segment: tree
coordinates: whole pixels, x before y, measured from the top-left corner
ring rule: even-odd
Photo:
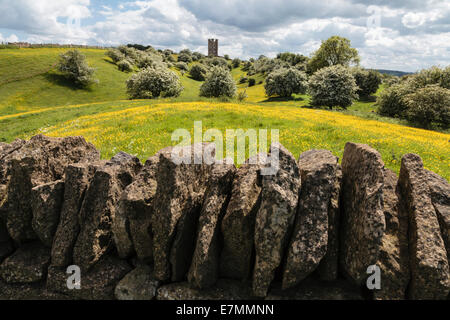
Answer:
[[[178,62],[183,62],[188,63],[192,62],[192,58],[190,54],[188,54],[185,50],[184,52],[180,52],[180,54],[178,56]]]
[[[229,97],[235,97],[237,89],[235,82],[233,79],[229,70],[218,66],[212,66],[208,74],[205,81],[200,88],[200,96],[209,97],[220,97],[224,96]]]
[[[431,85],[436,84],[444,88],[450,89],[450,66],[444,69],[434,66],[428,69],[424,69],[412,76],[412,80],[411,85],[418,89],[426,87],[427,85]]]
[[[294,68],[284,68],[278,69],[270,73],[266,79],[265,87],[266,95],[270,97],[271,96],[276,95],[287,98],[296,93],[305,93],[307,88],[307,77],[305,73]]]
[[[175,65],[175,67],[181,71],[183,71],[187,72],[189,68],[188,69],[188,65],[184,62],[177,62]]]
[[[241,64],[241,60],[238,58],[236,58],[232,60],[232,67],[235,68],[239,68]]]
[[[336,36],[332,36],[321,44],[320,48],[314,53],[313,57],[309,60],[308,67],[308,72],[313,73],[322,68],[330,66],[339,65],[348,66],[351,64],[359,64],[360,59],[358,53],[356,49],[351,47],[350,40],[342,37]]]
[[[190,76],[195,80],[200,81],[204,81],[208,70],[207,69],[204,65],[197,63],[192,66],[189,72]]]
[[[288,63],[292,66],[295,66],[299,64],[304,64],[308,62],[309,58],[303,55],[299,54],[292,53],[288,52],[283,52],[285,53],[280,53],[277,55],[277,59],[284,61]]]
[[[382,78],[380,73],[374,70],[366,70],[359,68],[352,68],[352,75],[354,76],[356,83],[359,88],[357,92],[360,98],[368,98],[372,94],[376,93],[382,81]]]
[[[378,110],[376,111],[381,115],[391,117],[405,118],[405,113],[408,108],[408,105],[404,97],[408,94],[413,93],[413,91],[408,84],[403,83],[399,83],[391,86],[382,91],[377,99]]]
[[[419,124],[425,128],[429,128],[433,122],[443,126],[446,130],[450,124],[450,89],[443,88],[435,84],[436,85],[429,85],[420,89],[413,93],[406,96],[405,100],[408,106],[406,113],[407,118],[412,122]]]
[[[208,58],[204,60],[204,63],[208,66],[219,66],[223,68],[228,68],[228,61],[223,58],[218,57],[214,57],[212,58]]]
[[[107,56],[110,57],[113,61],[113,62],[117,63],[117,62],[122,60],[125,59],[125,55],[117,49],[113,48],[110,48],[106,53]]]
[[[66,78],[75,83],[82,86],[88,86],[88,85],[98,81],[93,76],[96,69],[89,67],[86,61],[86,57],[77,50],[70,50],[60,55],[58,66],[58,70],[64,74]]]
[[[118,62],[117,63],[118,68],[119,70],[124,72],[128,72],[132,71],[133,68],[131,63],[127,60],[125,59]]]
[[[358,98],[357,92],[358,88],[354,78],[348,68],[340,65],[325,67],[316,72],[309,80],[309,91],[312,98],[311,103],[318,106],[328,106],[331,110],[333,106],[339,106],[345,109],[346,108],[351,105],[353,100]]]
[[[194,52],[192,55],[192,60],[194,61],[198,61],[202,59],[203,57],[204,59],[204,55],[198,52]]]
[[[151,67],[144,69],[138,73],[131,76],[126,82],[127,92],[131,98],[141,98],[145,99],[161,97],[175,97],[179,95],[183,89],[179,78],[176,73],[166,68],[158,67],[154,68]]]
[[[443,69],[434,66],[428,69],[424,69],[416,74],[404,77],[381,92],[377,100],[378,109],[378,113],[385,116],[396,117],[407,119],[410,121],[418,123],[424,126],[430,126],[430,121],[426,119],[433,118],[429,115],[434,109],[425,102],[432,101],[431,96],[438,97],[440,93],[445,91],[440,91],[436,87],[446,89],[450,89],[450,67]],[[414,93],[422,100],[421,104],[414,103],[410,100]],[[440,123],[445,126],[445,120],[439,120],[434,122]],[[429,88],[422,91],[421,90],[432,85],[434,89]],[[424,121],[419,120],[419,116],[424,116]],[[410,111],[412,105],[414,110]]]
[[[124,54],[127,59],[134,64],[135,64],[136,60],[138,60],[140,55],[142,52],[132,47],[124,46],[123,45],[116,48],[123,54]]]
[[[450,89],[450,65],[443,69],[442,72],[440,84],[441,87],[445,88]]]

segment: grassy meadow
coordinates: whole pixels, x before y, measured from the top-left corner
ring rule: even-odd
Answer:
[[[297,158],[300,153],[313,148],[328,149],[341,158],[345,144],[349,141],[368,144],[380,151],[386,166],[398,172],[402,155],[410,152],[420,154],[426,167],[450,180],[450,134],[413,128],[393,119],[381,117],[375,113],[375,102],[357,101],[346,111],[316,109],[309,107],[309,96],[300,94],[289,100],[269,99],[265,95],[261,77],[255,76],[257,85],[249,88],[247,83],[237,85],[240,91],[246,90],[248,97],[244,102],[199,98],[198,93],[201,82],[193,80],[186,73],[181,79],[184,89],[180,97],[173,99],[127,100],[125,81],[132,74],[120,72],[110,59],[104,55],[104,50],[85,49],[81,50],[87,57],[88,63],[96,69],[95,76],[100,82],[87,89],[76,88],[66,81],[54,68],[60,53],[68,49],[40,48],[36,49],[0,49],[0,141],[10,142],[16,138],[28,138],[39,133],[54,136],[82,135],[100,150],[103,158],[109,158],[121,150],[136,155],[143,160],[162,148],[176,143],[171,141],[171,133],[180,127],[193,131],[193,122],[203,120],[203,130],[214,128],[224,131],[228,129],[280,129],[280,140]],[[245,73],[239,69],[233,69],[232,74],[236,82]]]

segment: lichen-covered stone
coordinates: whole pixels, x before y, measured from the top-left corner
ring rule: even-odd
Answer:
[[[255,233],[255,250],[256,254],[255,265],[253,276],[253,291],[255,296],[265,297],[276,272],[282,261],[284,251],[289,241],[288,237],[292,231],[298,202],[298,198],[300,187],[300,178],[299,169],[296,161],[292,154],[280,144],[271,144],[270,156],[274,156],[278,153],[278,172],[274,175],[267,175],[262,178],[262,186],[261,205],[256,216]]]
[[[31,242],[23,245],[10,256],[4,260],[0,267],[0,277],[8,283],[31,283],[40,281],[46,278],[47,268],[50,262],[50,250],[38,242]]]
[[[74,299],[91,300],[111,300],[115,299],[114,291],[119,281],[125,277],[132,269],[126,261],[113,256],[105,256],[87,272],[81,272],[80,289],[68,289],[67,283],[68,277],[71,275],[66,273],[66,268],[63,268],[50,266],[48,271],[47,288],[48,292],[54,292],[64,294]]]
[[[21,139],[17,139],[12,142],[13,143],[7,144],[9,143],[4,143],[0,144],[0,185],[6,185],[8,181],[7,168],[8,160],[12,158],[15,154],[26,142],[26,141]]]
[[[0,262],[1,264],[3,260],[9,256],[14,252],[14,247],[12,242],[13,241],[8,240],[0,242]]]
[[[265,300],[364,300],[359,287],[347,281],[341,279],[329,281],[320,281],[308,278],[303,281],[297,286],[286,290],[282,290],[281,285],[277,284],[270,291]]]
[[[66,295],[47,291],[45,281],[36,282],[30,283],[6,283],[0,279],[0,300],[41,300],[45,301],[52,300],[68,300],[71,298]]]
[[[6,223],[8,207],[7,200],[7,185],[9,181],[9,176],[7,168],[9,159],[11,159],[17,152],[25,143],[25,140],[17,139],[10,144],[4,143],[0,143],[0,234],[2,228],[6,231]]]
[[[427,170],[425,171],[427,178],[427,183],[430,189],[431,195],[431,199],[437,215],[440,224],[442,237],[446,246],[448,260],[450,261],[450,184],[446,180],[435,173]]]
[[[410,257],[411,279],[408,291],[409,298],[414,299],[443,299],[447,298],[450,288],[450,281],[449,266],[444,242],[442,238],[438,218],[432,202],[430,188],[427,182],[427,174],[424,169],[422,160],[418,155],[412,154],[407,154],[402,159],[399,181],[399,189],[407,211],[409,216],[409,251]]]
[[[188,276],[189,282],[199,288],[204,288],[212,286],[217,281],[219,274],[220,240],[220,223],[225,213],[231,192],[231,188],[236,168],[233,164],[225,164],[216,164],[212,170],[202,207],[199,219],[196,244]]]
[[[283,275],[283,288],[285,289],[296,286],[298,284],[317,268],[319,264],[326,254],[329,241],[328,238],[329,215],[335,213],[329,213],[331,200],[337,179],[338,163],[338,158],[332,155],[331,151],[323,150],[313,150],[305,152],[301,155],[298,162],[301,178],[301,190],[299,200],[298,211],[294,230],[287,254],[287,259]],[[337,269],[332,271],[336,273]]]
[[[28,141],[19,149],[12,153],[6,162],[9,179],[7,187],[7,226],[10,236],[17,242],[23,242],[28,240],[32,240],[37,238],[32,226],[31,191],[34,187],[54,181],[62,179],[65,167],[71,163],[96,161],[99,157],[99,153],[92,144],[87,143],[82,137],[52,138],[39,135],[32,138]]]
[[[341,239],[342,243],[340,255],[340,262],[345,273],[358,284],[364,284],[368,276],[366,272],[368,267],[377,263],[385,227],[385,222],[383,206],[384,164],[379,153],[367,145],[351,143],[346,143],[342,163],[343,178],[342,189],[342,212]]]
[[[258,154],[245,162],[236,172],[232,187],[231,197],[224,217],[221,224],[221,229],[224,240],[224,246],[221,254],[220,263],[220,273],[221,277],[239,280],[249,279],[251,275],[254,262],[254,235],[256,214],[259,209],[261,189],[258,173],[265,161],[267,154]]]
[[[32,226],[34,231],[43,244],[48,247],[52,246],[54,234],[55,234],[59,221],[64,192],[64,181],[60,180],[34,187],[31,194],[32,198],[32,209],[33,215]]]
[[[125,258],[129,257],[135,252],[140,260],[144,261],[151,262],[153,257],[153,243],[151,227],[151,219],[153,212],[153,203],[157,187],[156,172],[159,161],[159,153],[147,160],[141,172],[137,175],[135,179],[123,192],[117,206],[115,223],[113,225],[113,231],[116,247],[120,257]]]
[[[336,170],[336,175],[333,188],[331,194],[328,210],[328,237],[327,252],[321,261],[317,269],[318,274],[321,280],[330,281],[338,279],[338,268],[339,250],[340,240],[339,236],[340,224],[340,211],[341,209],[340,200],[342,177],[342,170],[340,165],[337,165]]]
[[[408,246],[408,215],[402,204],[399,200],[399,196],[397,192],[397,185],[398,179],[395,173],[385,168],[384,174],[383,199],[383,207],[386,225],[386,229],[383,236],[377,266],[379,266],[381,271],[381,290],[374,290],[374,298],[382,300],[398,300],[406,298],[406,292],[410,277]]]
[[[202,290],[195,288],[187,282],[174,283],[161,286],[157,291],[157,300],[249,300],[253,298],[250,286],[246,283],[240,281],[219,279],[213,287]]]
[[[51,252],[52,257],[51,264],[56,267],[64,267],[69,265],[72,261],[74,246],[80,231],[80,219],[79,214],[84,198],[86,190],[95,171],[100,164],[100,162],[96,164],[89,164],[85,163],[68,165],[65,171],[64,177],[65,183],[63,202],[60,216],[60,220],[55,233],[53,244]]]
[[[119,300],[150,300],[154,299],[156,295],[156,291],[161,283],[153,277],[153,271],[151,267],[146,265],[140,265],[125,276],[117,285],[115,289],[115,297]]]
[[[79,234],[73,250],[73,262],[84,270],[88,270],[106,253],[111,249],[114,243],[111,227],[115,218],[115,209],[118,200],[125,187],[131,183],[134,176],[138,173],[142,166],[138,158],[124,153],[120,153],[115,156],[103,166],[97,169],[89,186],[80,212],[80,218],[81,226]]]
[[[190,156],[191,164],[174,162],[172,158],[173,147],[164,149],[159,152],[160,159],[156,175],[157,187],[154,204],[154,212],[152,216],[152,224],[154,252],[154,269],[156,278],[162,281],[169,279],[180,281],[185,277],[190,265],[195,244],[195,232],[197,228],[197,223],[210,172],[212,166],[205,163],[195,164],[194,159],[201,159],[203,153],[197,154],[198,149],[214,148],[214,144],[202,144],[197,147],[189,146],[183,149]],[[210,154],[215,154],[213,149]]]

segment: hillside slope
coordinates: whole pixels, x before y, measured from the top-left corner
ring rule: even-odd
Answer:
[[[85,89],[78,88],[69,82],[52,67],[57,63],[59,54],[68,50],[67,49],[46,48],[38,49],[12,49],[0,50],[0,97],[0,114],[11,114],[28,110],[46,107],[115,100],[126,99],[125,81],[130,75],[119,71],[115,65],[104,54],[105,50],[85,49],[80,50],[87,58],[88,64],[96,69],[95,77],[99,80],[99,84],[94,84],[91,88]]]
[[[398,171],[402,154],[411,152],[419,154],[423,159],[426,167],[449,179],[450,169],[449,134],[424,130],[398,125],[399,120],[379,117],[375,112],[374,102],[357,101],[346,111],[330,111],[310,108],[308,95],[295,95],[291,100],[265,97],[262,75],[255,76],[257,85],[249,88],[247,83],[237,85],[239,90],[247,92],[249,98],[243,103],[198,97],[201,83],[179,73],[184,90],[180,97],[172,99],[127,100],[125,82],[132,74],[120,72],[105,54],[104,50],[81,50],[87,57],[88,63],[96,69],[96,76],[101,82],[88,89],[79,89],[66,82],[54,67],[60,53],[68,49],[0,49],[0,141],[10,142],[16,138],[28,138],[38,133],[42,133],[54,136],[83,135],[101,150],[103,158],[108,158],[122,150],[136,155],[143,160],[152,155],[158,150],[172,144],[171,133],[178,128],[192,129],[194,121],[203,120],[204,131],[210,128],[227,129],[279,129],[281,142],[298,156],[302,152],[312,148],[330,149],[335,155],[341,157],[345,143],[350,141],[368,144],[380,151],[387,167]],[[233,69],[232,74],[236,81],[246,74],[240,69]]]
[[[143,161],[162,148],[176,143],[171,140],[172,131],[183,128],[192,132],[194,121],[202,121],[204,131],[215,127],[225,133],[226,129],[279,129],[281,142],[298,157],[300,153],[314,148],[331,150],[337,157],[342,157],[345,143],[349,141],[368,144],[380,151],[386,166],[398,172],[401,158],[405,153],[417,153],[422,157],[426,167],[450,180],[450,153],[448,148],[449,134],[441,133],[364,119],[334,111],[319,110],[292,106],[280,106],[211,102],[168,102],[150,103],[142,100],[114,102],[47,108],[20,114],[0,116],[0,139],[10,142],[17,137],[28,138],[39,133],[52,136],[64,136],[81,135],[91,142],[101,151],[102,158],[108,159],[121,150],[136,155]]]

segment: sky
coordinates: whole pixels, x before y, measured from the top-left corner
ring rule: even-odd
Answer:
[[[294,52],[310,56],[329,36],[338,35],[350,39],[352,46],[359,50],[362,67],[407,71],[412,72],[435,65],[443,67],[450,64],[450,0],[376,0],[372,1],[358,0],[223,0],[219,1],[203,0],[153,0],[149,1],[91,0],[0,0],[0,42],[67,43],[111,46],[130,43],[150,45],[156,48],[178,50],[186,48],[203,53],[207,53],[207,38],[219,38],[219,54],[246,59],[263,54],[272,58],[279,52]]]

